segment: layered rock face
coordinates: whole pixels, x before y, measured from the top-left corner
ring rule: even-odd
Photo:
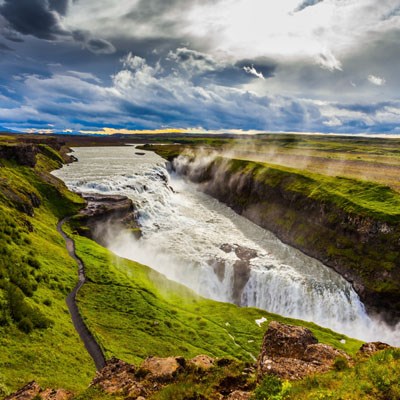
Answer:
[[[78,219],[84,226],[78,227],[78,232],[83,235],[91,238],[104,245],[110,226],[117,225],[131,230],[136,237],[140,236],[140,229],[137,220],[137,214],[131,200],[125,196],[116,195],[86,194],[82,194],[87,203],[86,207],[79,214]]]
[[[311,374],[327,372],[332,368],[336,359],[341,358],[351,361],[350,357],[344,352],[324,344],[320,344],[309,329],[303,327],[287,325],[273,321],[270,324],[264,337],[260,355],[257,364],[257,372],[260,379],[267,374],[272,374],[284,379],[294,380],[301,379]]]

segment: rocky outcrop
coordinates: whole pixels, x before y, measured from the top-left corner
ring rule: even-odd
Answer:
[[[287,325],[274,321],[269,324],[268,329],[264,337],[261,352],[258,359],[257,368],[258,378],[260,379],[267,374],[272,374],[284,379],[295,380],[301,379],[309,375],[329,371],[333,366],[336,359],[341,358],[351,362],[350,357],[344,352],[324,344],[320,344],[309,329],[303,327]]]
[[[235,304],[240,305],[242,296],[243,290],[250,276],[251,269],[250,264],[251,259],[257,257],[257,251],[237,244],[232,245],[228,244],[221,244],[220,249],[226,253],[235,253],[237,260],[232,264],[233,270],[233,282],[232,299]],[[226,265],[224,260],[219,258],[209,259],[208,263],[213,269],[219,280],[222,282],[224,278],[226,269]]]
[[[11,160],[13,160],[20,165],[32,167],[36,166],[36,155],[41,151],[37,145],[29,143],[20,143],[18,144],[8,144],[0,145],[0,158]]]
[[[85,208],[80,211],[79,215],[74,219],[81,224],[77,228],[78,232],[95,240],[101,244],[105,244],[104,239],[107,235],[110,225],[118,225],[131,230],[136,237],[140,236],[140,228],[137,222],[137,213],[131,200],[125,196],[116,195],[88,194],[82,194],[87,203]]]
[[[141,367],[142,371],[146,371],[146,378],[153,380],[166,382],[170,381],[175,377],[181,372],[182,372],[186,364],[185,358],[181,357],[171,357],[165,358],[153,357],[149,357],[142,363]]]
[[[32,381],[16,392],[5,398],[4,400],[31,400],[35,399],[50,400],[68,400],[74,397],[72,393],[63,389],[42,389],[36,381]]]
[[[233,372],[229,370],[233,361],[226,359],[214,359],[206,355],[199,355],[190,360],[186,360],[182,357],[169,357],[165,358],[149,357],[138,368],[115,358],[109,360],[104,368],[97,372],[96,376],[91,385],[106,393],[117,396],[124,396],[124,398],[136,399],[149,398],[167,386],[173,384],[183,383],[194,382],[198,383],[202,381],[206,382],[211,376],[213,391],[216,399],[246,400],[250,399],[250,392],[254,387],[254,381],[251,373],[245,371],[241,372],[232,367]],[[198,392],[194,397],[187,398],[206,399]]]
[[[298,182],[307,187],[309,178],[302,175],[272,168],[267,169],[260,164],[239,160],[228,160],[219,158],[200,160],[189,158],[185,159],[179,158],[171,164],[176,171],[194,182],[199,183],[202,190],[230,207],[253,222],[277,235],[282,241],[299,249],[308,255],[317,259],[335,270],[351,283],[371,313],[378,313],[390,323],[395,323],[400,320],[400,223],[344,211],[328,198],[324,200],[317,200],[307,193],[295,189]],[[244,267],[241,274],[244,280],[246,276]]]

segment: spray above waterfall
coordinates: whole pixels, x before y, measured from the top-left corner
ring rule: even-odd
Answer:
[[[350,284],[333,271],[319,262],[284,244],[271,233],[248,221],[214,199],[196,190],[196,186],[185,182],[178,176],[168,174],[164,160],[149,151],[143,156],[135,156],[134,147],[113,148],[78,148],[75,154],[80,161],[55,172],[72,190],[90,193],[96,192],[125,195],[132,199],[138,208],[143,237],[137,241],[124,231],[112,232],[108,239],[108,247],[117,254],[148,265],[172,279],[184,284],[202,295],[216,300],[232,302],[244,306],[254,306],[286,316],[308,320],[346,334],[367,340],[383,340],[393,343],[400,343],[400,334],[370,318]],[[198,159],[202,164],[210,161],[205,159]],[[185,168],[184,161],[180,159],[181,167]]]

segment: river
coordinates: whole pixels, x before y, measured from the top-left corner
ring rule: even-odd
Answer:
[[[132,199],[139,211],[139,220],[142,230],[142,238],[135,239],[125,231],[112,232],[107,239],[107,247],[118,255],[140,262],[189,287],[201,295],[216,300],[235,303],[244,306],[253,306],[286,316],[311,321],[347,335],[369,341],[378,340],[400,345],[400,333],[366,314],[364,307],[355,291],[341,276],[318,261],[283,243],[272,234],[235,213],[230,209],[209,196],[197,190],[194,184],[185,182],[181,177],[168,173],[164,160],[153,152],[137,151],[134,146],[112,147],[76,148],[74,155],[80,160],[54,172],[71,190],[86,193],[118,194],[125,195]]]

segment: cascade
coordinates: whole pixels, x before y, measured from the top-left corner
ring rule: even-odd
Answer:
[[[230,302],[243,306],[253,306],[286,316],[311,321],[348,335],[366,340],[382,340],[392,343],[400,343],[400,334],[368,316],[358,296],[348,282],[335,272],[318,261],[283,243],[272,234],[240,216],[216,200],[197,190],[195,185],[186,182],[178,176],[169,174],[165,166],[165,161],[151,151],[137,156],[134,146],[101,148],[77,148],[74,153],[79,161],[54,172],[72,190],[85,193],[122,194],[131,198],[139,211],[139,219],[142,229],[142,238],[136,239],[123,230],[111,231],[107,239],[108,247],[118,255],[140,262],[187,286],[203,296],[216,300]]]

